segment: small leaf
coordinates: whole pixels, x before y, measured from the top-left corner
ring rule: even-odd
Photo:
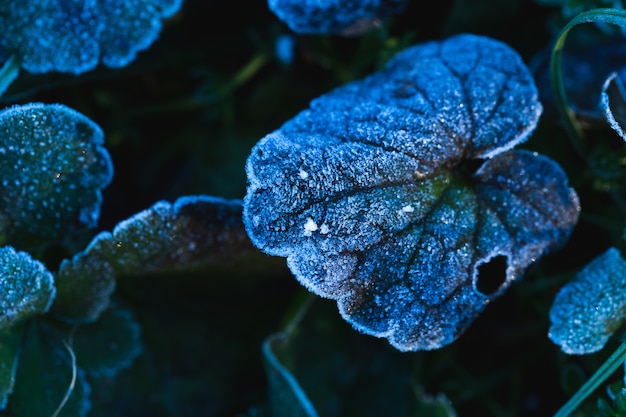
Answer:
[[[106,309],[95,323],[81,325],[77,330],[74,337],[74,347],[78,365],[91,377],[112,377],[121,370],[129,367],[141,352],[140,328],[129,311],[116,306]]]
[[[7,411],[7,417],[50,417],[63,404],[59,417],[85,417],[90,407],[90,388],[83,371],[74,367],[71,356],[61,340],[55,337],[56,333],[47,331],[43,328],[44,324],[34,321],[30,323],[17,372],[15,388],[9,400]],[[63,402],[69,391],[69,398],[64,404]]]
[[[125,66],[135,58],[136,53],[149,47],[157,37],[161,30],[161,20],[172,15],[180,8],[182,0],[121,0],[103,1],[27,0],[7,0],[0,3],[0,27],[4,28],[0,44],[10,54],[16,54],[22,67],[31,73],[43,73],[51,71],[58,71],[78,74],[95,68],[100,60],[108,66],[117,67]]]
[[[624,87],[621,80],[616,73],[612,73],[607,79],[603,85],[600,104],[605,113],[606,118],[610,125],[621,138],[626,141],[626,132],[624,132],[623,127],[626,121],[626,103]]]
[[[42,263],[32,258],[26,252],[17,252],[11,247],[2,247],[0,251],[0,297],[0,329],[6,329],[30,317],[46,312],[50,306],[55,295],[55,291],[52,274],[48,271]]]
[[[517,54],[502,43],[480,36],[460,35],[441,42],[432,42],[409,48],[391,60],[383,71],[339,88],[313,101],[310,107],[258,142],[247,161],[248,190],[244,203],[244,222],[253,243],[269,255],[284,256],[297,279],[312,292],[337,301],[341,315],[360,331],[387,339],[399,350],[435,349],[453,341],[493,299],[498,296],[543,254],[563,244],[578,220],[579,200],[559,166],[551,159],[524,151],[503,152],[526,139],[536,125],[541,110],[532,76]],[[501,287],[487,296],[476,289],[479,267],[501,256],[508,260]],[[466,159],[489,158],[473,176]]]
[[[570,354],[584,354],[596,352],[603,348],[610,337],[623,322],[626,317],[626,294],[623,289],[626,284],[626,262],[616,248],[611,248],[597,257],[580,271],[572,280],[562,288],[556,296],[550,311],[551,326],[549,332],[549,336],[552,341],[561,347],[564,352]]]
[[[103,146],[103,135],[101,129],[87,117],[65,106],[32,103],[22,106],[14,106],[0,112],[0,172],[2,179],[0,183],[0,224],[3,240],[14,246],[22,248],[65,238],[73,232],[82,228],[95,226],[99,215],[101,200],[101,189],[108,185],[112,177],[112,168],[110,158]]]
[[[7,404],[8,399],[13,390],[20,351],[20,346],[22,338],[23,330],[22,326],[16,326],[12,328],[0,331],[0,410],[4,410]]]
[[[402,12],[408,0],[379,0],[360,2],[341,0],[335,0],[319,2],[303,2],[296,0],[268,0],[268,5],[270,9],[279,19],[287,24],[293,31],[303,34],[336,34],[340,33],[353,35],[361,33],[379,25],[381,19],[393,14]]]
[[[201,267],[217,259],[223,259],[246,252],[252,249],[244,229],[241,217],[242,206],[240,201],[232,201],[206,196],[186,196],[180,198],[173,204],[162,201],[118,224],[112,232],[102,232],[95,237],[86,249],[71,260],[66,260],[61,263],[56,279],[57,298],[52,311],[71,321],[94,321],[106,307],[115,285],[115,276],[138,275],[180,269],[188,270]]]

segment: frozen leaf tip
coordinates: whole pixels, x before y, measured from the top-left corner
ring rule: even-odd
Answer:
[[[289,267],[299,281],[315,294],[336,300],[342,316],[358,330],[387,339],[399,350],[436,349],[455,340],[493,298],[497,297],[541,255],[562,245],[578,220],[579,200],[560,167],[549,158],[526,151],[507,151],[533,132],[542,110],[532,76],[520,57],[504,43],[480,36],[460,35],[442,41],[413,46],[393,58],[381,72],[348,84],[314,100],[310,107],[261,140],[253,149],[247,161],[248,188],[244,203],[244,222],[252,242],[268,254],[286,257]],[[501,286],[488,295],[476,289],[479,268],[494,259],[507,259]],[[488,158],[474,174],[470,174],[464,160]]]
[[[611,248],[593,260],[585,267],[567,284],[558,292],[550,311],[551,326],[549,332],[549,338],[567,354],[586,354],[598,351],[604,347],[610,337],[622,323],[626,315],[626,294],[623,289],[626,284],[626,262],[616,248]]]

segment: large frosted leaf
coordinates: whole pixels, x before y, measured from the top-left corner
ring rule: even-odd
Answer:
[[[341,314],[360,331],[386,338],[400,350],[434,349],[453,341],[489,302],[503,292],[538,257],[565,242],[578,218],[579,201],[559,166],[550,159],[524,151],[501,153],[524,140],[535,127],[541,111],[532,77],[517,54],[505,44],[480,36],[460,35],[441,42],[433,42],[409,48],[391,60],[383,71],[339,88],[313,101],[309,108],[257,143],[247,162],[248,190],[244,203],[244,222],[254,244],[270,255],[284,256],[297,279],[314,293],[337,300]],[[479,266],[504,257],[507,263],[502,286],[490,295],[476,290]],[[464,159],[490,157],[474,175]]]
[[[92,69],[101,61],[111,67],[120,67],[126,65],[134,59],[137,52],[145,49],[151,45],[157,37],[161,29],[161,20],[172,15],[180,8],[182,0],[105,0],[101,1],[83,0],[5,0],[0,3],[0,25],[3,29],[0,43],[9,55],[14,53],[18,58],[22,67],[33,73],[42,73],[50,71],[68,72],[78,74]]]
[[[584,354],[596,352],[604,347],[610,337],[620,326],[626,317],[626,262],[616,248],[610,248],[591,262],[584,268],[567,284],[562,288],[556,296],[550,311],[551,326],[549,332],[549,336],[552,341],[561,347],[564,352],[570,354]]]
[[[269,9],[274,13],[294,31],[299,33],[308,34],[357,33],[374,26],[376,21],[392,14],[401,12],[409,0],[367,0],[361,1],[339,0],[310,1],[292,0],[268,0]]]
[[[52,274],[48,271],[42,263],[33,259],[26,252],[17,252],[11,247],[1,247],[0,252],[0,330],[8,328],[30,317],[47,311],[55,295],[55,291]]]
[[[0,223],[1,236],[5,242],[20,248],[62,239],[78,229],[95,226],[99,215],[101,200],[101,189],[108,185],[112,177],[112,168],[110,158],[103,146],[103,134],[100,128],[85,116],[63,105],[49,105],[38,103],[33,103],[22,106],[15,106],[0,112]]]
[[[56,279],[57,297],[53,310],[58,314],[72,320],[93,321],[106,307],[114,289],[116,276],[155,273],[171,270],[197,268],[216,260],[246,252],[251,246],[241,221],[242,201],[232,201],[206,196],[184,196],[172,204],[165,201],[158,202],[151,207],[119,223],[112,232],[102,232],[95,237],[87,248],[72,259],[61,263]]]

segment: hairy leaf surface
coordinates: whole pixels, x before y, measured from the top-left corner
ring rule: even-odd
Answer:
[[[18,56],[21,66],[30,72],[39,73],[58,71],[78,74],[92,69],[101,61],[109,67],[118,67],[125,66],[133,60],[138,52],[149,47],[159,34],[162,26],[161,20],[172,15],[180,8],[182,0],[106,0],[102,1],[80,0],[10,0],[0,2],[0,26],[4,29],[0,39],[0,43],[9,55],[14,54]]]
[[[550,311],[551,326],[549,332],[549,336],[552,341],[561,347],[563,351],[569,354],[584,354],[596,352],[604,347],[610,337],[623,322],[626,317],[626,294],[623,289],[626,284],[626,262],[616,248],[611,248],[592,261],[584,268],[567,284],[561,288],[554,301]]]
[[[32,103],[22,106],[15,106],[0,112],[0,171],[2,178],[0,182],[0,228],[4,241],[19,248],[31,248],[37,244],[60,241],[78,230],[95,226],[99,217],[101,200],[101,189],[107,186],[112,178],[112,167],[109,155],[103,146],[103,133],[97,125],[85,116],[63,105]]]
[[[248,190],[244,203],[244,222],[254,244],[271,255],[284,256],[297,279],[314,293],[337,300],[342,316],[364,333],[387,338],[400,350],[435,349],[453,341],[489,303],[525,271],[539,256],[563,243],[578,220],[579,202],[560,167],[548,158],[525,151],[504,152],[524,140],[535,127],[541,111],[532,77],[516,53],[498,41],[471,35],[459,35],[440,42],[432,42],[409,48],[391,60],[383,71],[337,89],[313,101],[312,105],[256,144],[247,162]],[[499,255],[508,260],[501,287],[490,295],[477,291],[478,268]],[[490,158],[474,173],[467,159]]]

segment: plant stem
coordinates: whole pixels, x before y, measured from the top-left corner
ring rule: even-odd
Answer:
[[[593,375],[557,412],[553,417],[565,417],[570,416],[581,403],[602,383],[626,360],[626,341],[624,341]]]
[[[19,66],[17,58],[15,56],[11,56],[4,64],[0,70],[0,97],[17,77],[19,73]]]

